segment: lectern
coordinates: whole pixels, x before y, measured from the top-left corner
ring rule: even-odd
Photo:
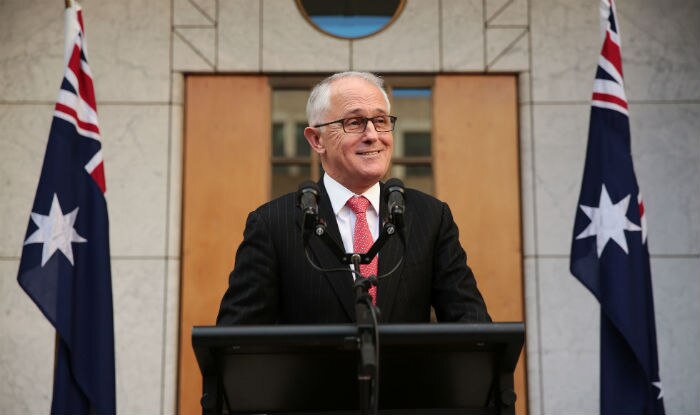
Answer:
[[[357,378],[359,341],[356,325],[279,326],[194,327],[192,333],[193,346],[203,379],[202,409],[204,414],[253,414],[266,413],[305,414],[310,413],[359,414]],[[388,324],[379,326],[380,349],[379,368],[379,414],[514,414],[513,372],[524,341],[524,327],[522,323],[444,324]]]

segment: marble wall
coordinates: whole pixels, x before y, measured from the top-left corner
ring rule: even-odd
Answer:
[[[100,125],[103,136],[112,259],[118,408],[123,413],[173,413],[175,408],[176,348],[179,272],[179,207],[182,86],[177,87],[179,96],[173,94],[174,77],[172,71],[172,5],[170,0],[101,2],[87,0],[83,5],[88,44],[88,57],[95,80]],[[45,2],[0,1],[0,67],[3,75],[0,80],[0,184],[3,193],[0,202],[0,326],[3,332],[0,345],[0,413],[47,413],[51,403],[54,331],[16,282],[19,256],[39,175],[55,101],[63,72],[63,24],[62,2],[49,7]]]
[[[531,47],[532,147],[522,156],[530,158],[532,173],[533,240],[527,256],[529,296],[536,296],[535,301],[528,302],[528,315],[529,373],[539,372],[539,384],[530,383],[530,399],[538,402],[541,413],[596,412],[599,369],[599,312],[594,298],[568,275],[568,253],[584,158],[591,81],[599,48],[598,33],[590,30],[598,24],[597,10],[583,2],[532,0],[530,7]],[[675,0],[661,4],[645,0],[617,1],[627,95],[630,106],[633,157],[648,216],[650,246],[657,321],[660,368],[667,413],[686,414],[700,412],[699,382],[700,362],[694,355],[694,345],[700,338],[700,324],[688,321],[698,314],[698,305],[687,297],[700,294],[700,223],[697,218],[700,213],[700,122],[700,73],[696,70],[700,62],[700,4],[692,1]]]
[[[124,413],[173,413],[175,409],[179,264],[183,73],[245,73],[328,72],[351,69],[385,72],[503,72],[519,74],[522,205],[530,414],[597,413],[599,311],[594,298],[568,273],[568,253],[583,164],[592,80],[600,46],[597,2],[559,0],[410,0],[394,25],[374,37],[350,42],[325,36],[308,25],[291,0],[127,0],[120,2],[83,1],[83,7],[103,138],[110,218],[115,315],[118,409]],[[700,339],[700,191],[700,30],[700,3],[692,0],[622,0],[618,3],[635,163],[648,214],[662,379],[668,414],[700,413],[700,363],[692,346]],[[36,2],[0,1],[0,70],[0,230],[0,329],[0,413],[47,412],[50,405],[54,331],[15,282],[19,256],[39,172],[62,69],[63,23],[61,9]],[[391,47],[392,55],[380,58],[376,51]]]

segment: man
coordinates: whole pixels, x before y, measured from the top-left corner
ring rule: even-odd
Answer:
[[[380,180],[387,172],[392,154],[395,117],[389,115],[390,105],[381,79],[370,73],[344,72],[325,79],[312,90],[307,105],[309,125],[303,132],[312,149],[319,154],[325,174],[319,184],[319,216],[325,220],[330,235],[343,243],[346,252],[364,252],[379,235],[381,219],[387,217],[386,190]],[[304,250],[301,225],[302,214],[295,194],[288,194],[263,205],[249,215],[244,233],[244,239],[237,252],[235,266],[229,277],[229,287],[222,300],[217,321],[218,325],[283,323],[292,324],[348,323],[355,321],[353,276],[319,238],[310,237],[308,255],[320,268],[336,270],[323,273],[311,266]],[[363,274],[383,275],[400,263],[399,267],[388,277],[380,280],[377,289],[369,291],[381,311],[380,321],[386,323],[406,323],[429,322],[431,304],[439,321],[491,321],[458,238],[458,231],[448,206],[437,199],[412,189],[405,189],[404,239],[391,237],[372,264],[360,267]]]

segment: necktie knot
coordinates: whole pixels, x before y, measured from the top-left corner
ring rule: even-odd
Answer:
[[[349,198],[347,202],[348,207],[357,215],[358,214],[365,213],[368,207],[370,202],[366,197],[362,196],[357,197],[353,196],[354,197]]]

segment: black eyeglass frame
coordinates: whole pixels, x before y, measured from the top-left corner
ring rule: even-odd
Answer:
[[[317,128],[325,126],[336,123],[340,123],[342,127],[344,132],[349,134],[358,133],[364,133],[370,120],[371,120],[376,131],[381,133],[386,132],[391,132],[395,129],[395,124],[398,118],[396,116],[388,115],[379,115],[381,116],[369,117],[363,117],[359,116],[355,117],[349,117],[325,123],[315,125],[312,127]],[[361,131],[345,131],[345,121],[352,119],[362,119],[364,126]],[[391,129],[387,130],[380,130],[376,128],[376,125],[374,120],[383,117],[388,117],[390,121]]]

